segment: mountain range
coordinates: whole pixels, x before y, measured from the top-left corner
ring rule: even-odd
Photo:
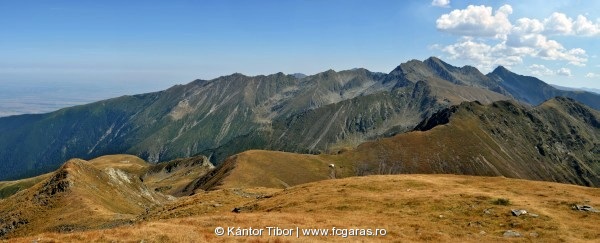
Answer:
[[[600,179],[600,96],[589,92],[559,90],[536,78],[518,75],[501,66],[486,76],[471,66],[455,67],[433,57],[422,61],[412,60],[402,64],[387,74],[358,69],[337,72],[332,70],[309,76],[277,74],[251,77],[235,74],[211,80],[198,80],[159,92],[120,97],[43,114],[0,117],[0,175],[2,180],[14,178],[19,180],[0,181],[0,239],[18,242],[44,241],[178,241],[240,241],[240,237],[214,235],[220,226],[252,227],[292,226],[302,228],[349,227],[348,219],[363,227],[387,229],[385,238],[359,236],[350,239],[358,241],[388,241],[392,240],[465,242],[500,241],[512,237],[535,241],[585,241],[598,239],[598,190]],[[286,241],[290,238],[263,235],[242,240]],[[310,239],[345,241],[349,239],[316,236]],[[527,214],[514,216],[515,210]]]
[[[257,187],[282,188],[330,178],[329,164],[335,164],[337,177],[345,177],[390,174],[449,174],[495,176],[576,184],[594,187],[600,187],[600,113],[569,98],[557,97],[532,108],[513,101],[498,101],[486,106],[477,101],[465,103],[441,110],[422,122],[412,131],[364,143],[353,149],[345,150],[335,154],[312,155],[259,150],[247,151],[230,157],[213,171],[191,183],[192,191],[196,189],[208,190],[226,188],[248,188]]]
[[[0,118],[0,180],[15,179],[33,176],[52,171],[71,158],[90,159],[108,154],[133,154],[153,163],[204,154],[214,165],[221,165],[229,156],[251,149],[262,149],[315,154],[337,153],[367,142],[411,131],[425,120],[465,101],[475,101],[486,104],[502,100],[514,100],[533,107],[556,96],[568,97],[584,105],[581,112],[595,114],[589,107],[600,110],[600,95],[588,92],[559,90],[533,77],[518,75],[500,66],[486,76],[472,66],[455,67],[434,57],[422,61],[412,60],[402,64],[387,74],[358,69],[337,72],[330,70],[310,76],[277,74],[248,77],[238,73],[209,80],[196,80],[185,85],[178,85],[159,92],[120,97],[68,108],[45,114],[11,116]],[[574,183],[596,185],[596,182],[571,179]],[[597,143],[597,137],[591,137],[591,143]],[[521,105],[513,104],[521,109]]]

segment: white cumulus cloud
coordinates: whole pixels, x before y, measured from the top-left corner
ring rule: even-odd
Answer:
[[[442,31],[457,35],[489,37],[502,37],[509,33],[512,26],[507,16],[513,12],[511,5],[505,5],[500,7],[494,14],[491,7],[487,7],[483,5],[479,6],[469,5],[466,9],[458,10],[452,10],[449,14],[445,14],[438,18],[436,22],[437,28]]]
[[[577,35],[588,36],[600,36],[600,21],[597,20],[594,24],[591,20],[588,20],[585,16],[579,15],[574,23],[574,30]]]
[[[549,39],[549,35],[566,35],[595,36],[600,34],[600,25],[597,19],[596,24],[581,14],[575,20],[562,13],[555,13],[544,19],[520,18],[513,23],[509,20],[509,16],[513,11],[511,5],[504,5],[495,11],[490,7],[482,5],[478,6],[471,5],[464,9],[457,9],[442,15],[436,20],[436,26],[438,30],[460,36],[459,41],[454,44],[440,47],[439,49],[449,54],[450,58],[467,60],[477,64],[477,66],[486,70],[491,69],[490,65],[502,65],[509,66],[522,63],[524,57],[530,57],[556,61],[563,61],[571,65],[584,66],[588,59],[586,50],[579,48],[568,48],[556,40]],[[559,74],[557,70],[554,74],[570,76],[570,70],[563,70]]]
[[[572,33],[573,27],[573,20],[567,16],[563,13],[559,13],[555,12],[550,17],[545,19],[544,21],[545,31],[547,34],[568,34]]]
[[[433,0],[431,4],[433,6],[439,7],[443,7],[447,8],[450,7],[450,0]]]
[[[600,21],[593,22],[586,17],[582,15],[578,15],[575,20],[562,13],[555,12],[551,16],[543,20],[544,28],[544,33],[548,35],[562,35],[585,36],[600,36]]]
[[[478,68],[484,71],[489,71],[499,65],[506,66],[510,66],[523,62],[522,58],[520,54],[522,50],[512,48],[508,48],[502,43],[492,46],[484,43],[475,41],[469,38],[465,38],[465,39],[457,43],[443,47],[441,50],[449,54],[450,59],[463,59],[470,60]]]

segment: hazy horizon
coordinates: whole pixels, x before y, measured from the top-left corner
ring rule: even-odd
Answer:
[[[41,114],[55,111],[63,108],[92,103],[94,102],[126,95],[133,95],[145,93],[161,91],[179,84],[186,84],[192,80],[181,82],[143,82],[141,81],[115,84],[111,82],[93,83],[66,81],[50,82],[2,82],[3,87],[0,91],[0,117],[27,114]],[[600,94],[600,89],[585,87],[574,87],[558,85],[552,85],[562,90],[564,88],[592,92]],[[294,72],[309,75],[313,75],[313,73]],[[210,80],[214,78],[198,78],[201,79]],[[258,75],[268,75],[274,73],[266,73]],[[378,72],[373,70],[369,71]]]
[[[25,114],[38,114],[51,112],[63,108],[90,103],[106,99],[113,98],[124,95],[131,95],[150,92],[159,91],[166,88],[161,84],[141,85],[133,84],[118,84],[118,85],[107,83],[102,84],[63,82],[39,82],[35,83],[19,82],[2,82],[3,86],[0,90],[0,117]]]

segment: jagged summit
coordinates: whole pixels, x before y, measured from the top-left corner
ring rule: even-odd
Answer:
[[[501,65],[498,66],[491,72],[496,74],[507,73],[512,73],[512,72],[503,66]]]
[[[433,56],[424,60],[423,63],[433,68],[442,69],[455,70],[460,69],[460,68],[453,66],[447,63],[436,57],[433,57]]]

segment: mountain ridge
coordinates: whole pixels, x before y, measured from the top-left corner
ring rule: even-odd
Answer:
[[[129,155],[107,155],[87,161],[79,159],[72,159],[65,162],[55,171],[42,178],[32,185],[25,185],[12,195],[0,200],[0,238],[9,236],[13,237],[33,232],[52,231],[64,232],[106,228],[130,224],[140,215],[152,207],[174,200],[174,195],[180,194],[182,187],[192,182],[195,178],[203,175],[213,168],[206,157],[195,157],[175,160],[155,165],[146,162],[137,157]]]
[[[464,103],[441,110],[428,119],[422,121],[413,131],[373,141],[365,142],[353,149],[341,150],[334,154],[324,154],[316,155],[257,150],[249,150],[230,157],[212,171],[189,185],[187,191],[191,193],[197,189],[210,190],[234,187],[265,187],[284,188],[315,180],[322,180],[331,177],[330,163],[335,165],[335,173],[338,178],[342,177],[387,174],[456,174],[486,176],[495,176],[566,183],[595,187],[600,187],[600,113],[569,98],[558,97],[547,101],[535,107],[528,107],[513,101],[499,101],[485,105],[477,101]],[[305,173],[311,171],[311,175],[298,176],[290,171]],[[258,178],[251,175],[265,175]]]
[[[552,97],[561,96],[569,97],[580,101],[597,110],[600,110],[600,100],[598,94],[585,91],[572,91],[560,90],[548,84],[537,78],[533,77],[520,75],[512,72],[503,66],[499,66],[490,73],[486,75],[491,79],[497,81],[502,87],[510,92],[514,98],[520,101],[535,105],[539,104],[544,101]]]
[[[526,102],[523,92],[506,89],[507,77],[484,75],[475,68],[467,66],[458,68],[433,57],[424,61],[412,60],[399,66],[388,74],[372,72],[363,68],[336,72],[331,70],[301,78],[281,73],[267,75],[249,76],[237,73],[210,80],[196,80],[184,85],[177,85],[163,91],[115,98],[39,115],[28,115],[0,118],[0,176],[0,180],[21,178],[37,175],[54,170],[64,161],[74,157],[89,159],[103,155],[124,153],[137,155],[153,163],[202,154],[208,157],[212,163],[219,164],[229,156],[250,149],[266,149],[314,153],[324,153],[346,147],[353,147],[363,142],[409,131],[420,122],[441,109],[467,101],[478,101],[486,103],[514,98]],[[600,99],[587,93],[565,93],[548,92],[534,95],[541,98],[555,94],[569,94],[593,107]],[[325,126],[313,123],[318,117],[330,123]],[[513,79],[524,78],[512,75]]]

